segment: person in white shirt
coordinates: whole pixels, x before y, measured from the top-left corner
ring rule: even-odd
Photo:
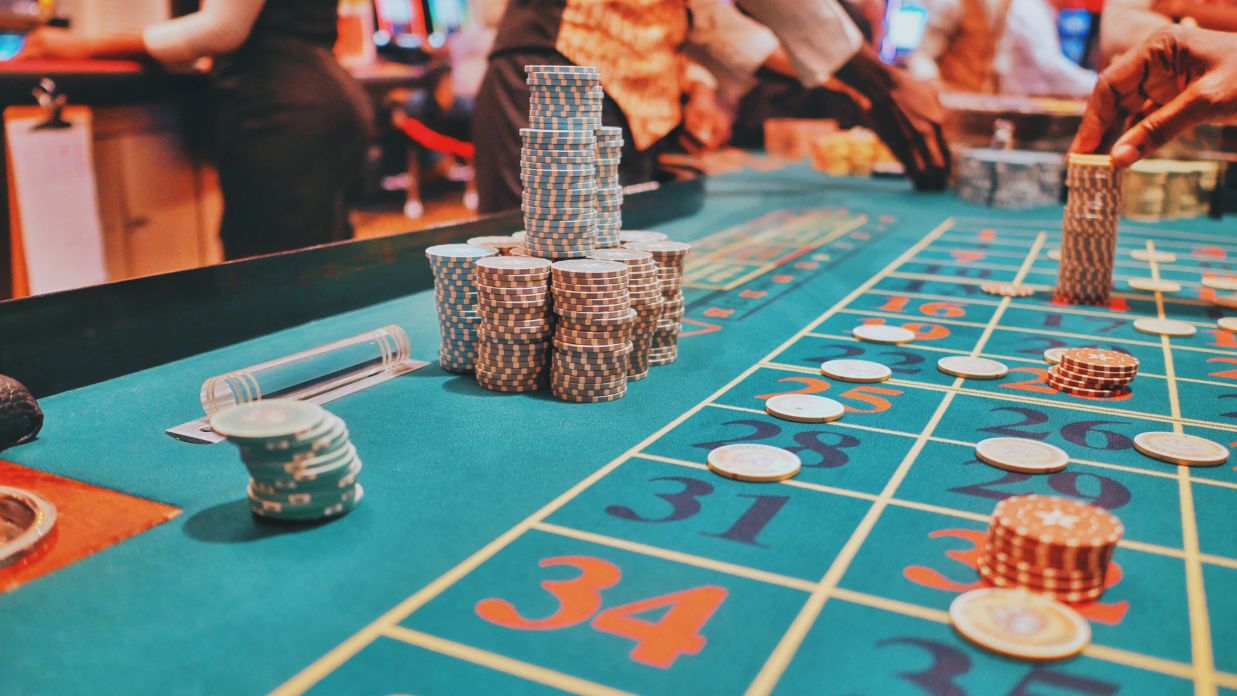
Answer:
[[[228,259],[271,253],[345,239],[350,236],[347,196],[362,168],[372,120],[369,104],[362,91],[336,61],[332,52],[337,32],[337,0],[203,0],[199,11],[147,27],[143,33],[89,38],[59,29],[41,29],[30,34],[20,58],[108,58],[153,59],[166,64],[184,64],[209,56],[214,62],[211,70],[216,114],[214,145],[225,209],[220,232]]]
[[[1074,63],[1063,54],[1058,37],[1056,8],[1046,0],[926,0],[929,19],[920,45],[909,59],[908,70],[919,79],[940,81],[946,88],[969,92],[1014,94],[1032,96],[1086,96],[1095,84],[1097,74]]]

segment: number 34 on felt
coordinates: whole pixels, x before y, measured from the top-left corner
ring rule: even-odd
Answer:
[[[632,661],[664,669],[671,667],[679,656],[699,654],[708,642],[700,632],[728,595],[727,590],[720,586],[706,585],[604,608],[603,591],[617,585],[623,577],[620,569],[611,562],[594,557],[578,555],[542,559],[539,564],[543,568],[565,566],[578,570],[579,574],[567,580],[542,580],[541,587],[558,601],[558,609],[545,618],[527,618],[509,601],[499,598],[488,598],[476,603],[475,610],[478,616],[491,623],[515,630],[548,631],[567,629],[588,622],[593,630],[634,640],[636,644],[630,653]],[[639,617],[642,613],[664,610],[659,621],[650,621]]]

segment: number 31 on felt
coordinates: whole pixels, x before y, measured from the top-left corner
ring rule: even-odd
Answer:
[[[490,623],[517,630],[546,631],[571,628],[591,619],[591,627],[595,630],[637,641],[629,656],[636,662],[664,669],[671,667],[680,655],[695,655],[702,651],[708,640],[699,632],[726,598],[727,590],[721,586],[705,585],[603,609],[602,591],[614,586],[623,578],[620,569],[610,561],[588,556],[562,556],[544,559],[538,564],[543,568],[565,566],[579,570],[578,576],[565,580],[543,580],[540,585],[558,601],[558,610],[545,618],[527,618],[509,601],[498,598],[483,599],[474,606],[477,615]],[[657,622],[639,618],[640,614],[665,609]]]

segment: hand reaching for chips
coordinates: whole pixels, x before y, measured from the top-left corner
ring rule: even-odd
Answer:
[[[1089,153],[1101,148],[1114,131],[1122,131],[1111,149],[1112,163],[1123,168],[1146,156],[1192,125],[1204,122],[1237,123],[1237,34],[1176,26],[1158,31],[1138,47],[1125,54],[1102,73],[1088,101],[1082,123],[1071,147],[1072,152]],[[1136,121],[1127,128],[1126,124],[1132,118]]]

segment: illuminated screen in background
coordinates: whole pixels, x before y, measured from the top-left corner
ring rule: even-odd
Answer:
[[[1093,16],[1087,9],[1062,9],[1059,14],[1058,21],[1058,31],[1062,52],[1075,63],[1082,65],[1086,57],[1088,42],[1093,26]]]
[[[880,49],[880,57],[887,63],[900,63],[920,45],[928,19],[928,11],[925,7],[908,2],[904,3],[892,0],[887,3],[884,22],[885,30]]]
[[[471,18],[467,0],[428,0],[430,19],[430,28],[429,41],[431,46],[439,47],[444,44],[447,36],[454,32],[468,27]]]
[[[24,45],[25,39],[24,35],[15,33],[0,33],[0,61],[8,61],[15,57]]]
[[[414,49],[422,47],[428,38],[426,23],[420,0],[375,0],[376,28],[374,40],[376,45],[381,48],[390,45],[408,49]]]

